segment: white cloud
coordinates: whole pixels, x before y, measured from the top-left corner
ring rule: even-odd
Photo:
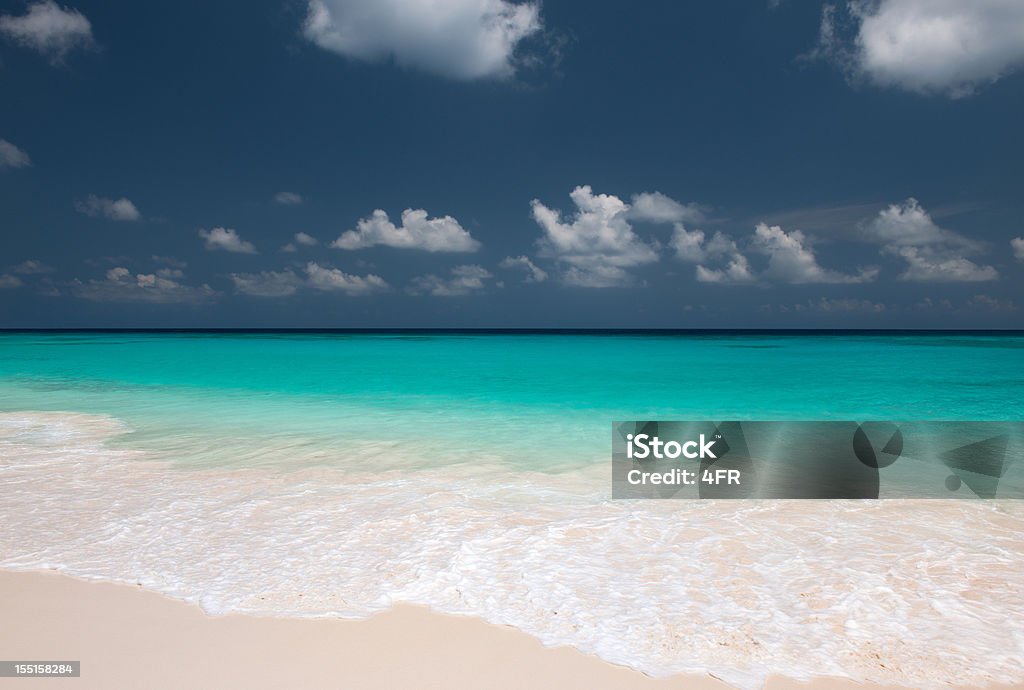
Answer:
[[[1011,240],[1010,243],[1015,257],[1020,260],[1024,260],[1024,238],[1018,237]]]
[[[308,262],[304,269],[305,275],[299,275],[289,268],[282,271],[264,271],[256,273],[234,273],[230,276],[237,292],[251,296],[273,298],[291,296],[303,288],[310,288],[327,292],[341,292],[351,295],[358,295],[388,288],[387,283],[377,275],[358,276],[345,273],[341,270],[322,266],[314,262]]]
[[[701,230],[688,231],[682,223],[676,223],[669,246],[675,251],[678,258],[685,261],[694,262],[702,262],[708,259],[730,254],[737,252],[736,243],[720,232],[716,232],[711,239],[706,241],[706,234]]]
[[[134,203],[123,197],[117,200],[101,197],[91,194],[83,200],[76,201],[74,205],[78,212],[95,217],[104,217],[111,220],[122,221],[136,221],[141,219],[141,215]]]
[[[708,240],[702,230],[689,230],[681,223],[676,223],[670,245],[680,260],[699,264],[694,271],[698,282],[710,283],[749,284],[754,283],[756,279],[748,260],[739,250],[735,242],[724,234],[717,232]],[[710,268],[703,264],[712,261],[726,264],[721,268]]]
[[[421,276],[414,279],[411,286],[411,291],[415,294],[425,293],[435,296],[447,297],[464,295],[485,289],[485,281],[493,276],[490,272],[478,265],[460,265],[452,269],[450,278],[444,278],[434,275]]]
[[[22,150],[7,140],[0,138],[0,170],[11,168],[21,168],[31,166],[31,161],[28,155]]]
[[[426,210],[405,209],[402,214],[402,227],[397,227],[390,221],[386,212],[378,209],[370,217],[358,220],[357,229],[344,231],[330,246],[341,249],[352,250],[378,245],[422,250],[430,252],[474,252],[481,246],[453,217],[449,216],[428,219]]]
[[[538,283],[543,282],[547,279],[548,275],[545,271],[532,262],[526,255],[514,257],[506,257],[500,262],[499,267],[507,269],[521,269],[525,271],[526,275],[524,282],[531,283]]]
[[[117,267],[107,271],[103,280],[75,281],[72,286],[74,293],[79,297],[93,301],[171,303],[199,303],[211,301],[220,294],[207,285],[195,286],[186,285],[178,281],[182,276],[181,271],[174,271],[172,275],[162,271],[152,274],[134,274],[125,267]]]
[[[794,284],[813,283],[859,283],[871,281],[877,276],[877,269],[862,269],[858,275],[849,275],[826,269],[820,266],[803,233],[798,230],[787,233],[779,226],[769,226],[763,222],[756,226],[753,245],[770,259],[764,277],[781,282]]]
[[[541,255],[554,259],[567,267],[561,279],[567,283],[584,287],[609,287],[629,284],[634,279],[625,269],[658,261],[657,246],[645,243],[636,235],[626,217],[631,207],[616,196],[603,194],[594,195],[590,186],[577,186],[569,196],[578,208],[570,223],[563,222],[560,213],[549,208],[536,199],[532,203],[533,216],[544,232],[539,244]]]
[[[303,284],[303,279],[290,270],[280,272],[270,271],[265,271],[257,273],[231,273],[231,278],[237,291],[251,296],[264,297],[283,297],[293,295]]]
[[[306,273],[311,287],[324,291],[339,291],[351,295],[365,294],[377,290],[387,289],[388,285],[383,279],[371,273],[364,277],[348,274],[333,268],[323,267],[316,263],[310,261],[306,266]]]
[[[23,284],[22,280],[15,275],[5,274],[0,274],[0,289],[11,289],[19,287]]]
[[[659,192],[653,192],[636,194],[632,196],[632,205],[626,216],[631,220],[642,222],[664,223],[683,222],[698,222],[703,219],[703,213],[699,206],[695,204],[685,205]]]
[[[696,277],[699,282],[712,283],[749,284],[756,280],[752,272],[747,258],[738,252],[732,254],[726,267],[722,269],[711,269],[699,264],[696,269]]]
[[[208,231],[204,229],[199,230],[199,236],[205,240],[205,248],[210,251],[221,250],[236,253],[240,253],[253,254],[257,253],[254,245],[247,241],[241,239],[236,230],[222,227],[217,227]]]
[[[298,246],[315,246],[319,245],[319,241],[314,237],[304,232],[297,232],[294,236],[294,241],[288,243],[281,248],[281,252],[293,253],[298,251]]]
[[[1024,4],[1019,0],[849,0],[845,5],[846,14],[839,16],[836,6],[828,5],[824,10],[818,47],[814,54],[834,58],[854,77],[866,79],[878,85],[896,87],[921,93],[939,93],[954,98],[964,97],[1024,66]],[[844,18],[852,24],[849,36],[844,30]]]
[[[298,205],[302,204],[304,200],[302,196],[296,193],[287,191],[283,191],[274,195],[274,201],[279,204],[284,205]]]
[[[394,60],[396,64],[455,79],[504,78],[514,75],[516,49],[521,40],[541,31],[540,2],[515,3],[508,0],[310,0],[304,30],[305,37],[320,47],[348,57],[366,61]]]
[[[907,268],[900,277],[904,280],[934,282],[974,282],[998,279],[998,271],[992,266],[978,264],[965,257],[982,252],[982,244],[952,231],[939,227],[916,199],[910,198],[900,204],[891,204],[863,227],[868,238],[881,243],[885,253],[900,257],[906,262]]]
[[[991,266],[977,264],[967,258],[959,256],[952,256],[945,252],[938,252],[928,247],[899,247],[892,252],[906,260],[907,268],[900,277],[902,280],[922,282],[978,282],[998,279],[998,271]]]
[[[670,245],[680,260],[699,264],[695,270],[698,282],[751,284],[759,278],[791,284],[820,283],[858,283],[873,280],[877,275],[877,269],[862,269],[858,275],[849,275],[826,269],[820,266],[806,237],[800,231],[786,232],[780,227],[760,223],[756,226],[751,246],[768,257],[768,266],[760,276],[755,275],[748,258],[740,252],[735,241],[718,231],[709,240],[702,230],[689,230],[681,223],[676,223]],[[725,264],[719,268],[708,267],[707,262]]]
[[[30,259],[22,262],[10,268],[10,273],[21,275],[39,275],[52,272],[54,269],[38,260]]]
[[[686,261],[699,262],[705,260],[706,252],[704,245],[705,235],[701,230],[688,231],[682,223],[677,223],[669,246],[676,252],[678,258]]]
[[[51,62],[58,63],[70,52],[79,48],[90,48],[95,46],[90,21],[80,11],[70,8],[62,7],[52,0],[43,0],[29,4],[27,13],[20,16],[0,15],[0,34],[20,45],[34,50],[50,58]]]
[[[978,251],[982,247],[979,243],[949,230],[939,227],[915,198],[909,198],[900,204],[892,204],[878,213],[877,217],[867,224],[866,229],[868,236],[886,245],[901,247],[905,246],[944,245],[962,248],[971,251]]]

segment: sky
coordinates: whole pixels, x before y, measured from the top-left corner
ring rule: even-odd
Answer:
[[[478,0],[256,0],[240,3],[0,0],[0,327],[1024,328],[1024,4],[1018,0],[762,0],[609,2]]]

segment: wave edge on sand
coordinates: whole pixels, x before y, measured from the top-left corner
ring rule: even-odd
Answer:
[[[9,413],[0,415],[0,481],[17,490],[3,508],[5,527],[0,533],[0,568],[25,570],[52,568],[80,577],[131,583],[202,606],[210,614],[365,617],[403,602],[517,627],[549,645],[567,645],[654,676],[709,672],[740,688],[758,688],[774,673],[802,680],[825,675],[920,688],[1019,682],[1024,676],[1024,578],[1018,568],[1024,554],[1024,509],[1017,504],[956,501],[845,502],[611,502],[604,468],[547,475],[466,469],[359,473],[325,469],[182,469],[143,453],[107,443],[127,428],[113,418],[69,413]]]

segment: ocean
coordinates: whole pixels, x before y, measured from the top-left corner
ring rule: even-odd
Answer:
[[[364,617],[401,601],[515,626],[550,644],[566,644],[648,673],[710,672],[744,689],[757,687],[772,673],[798,678],[829,675],[922,687],[1024,679],[1024,506],[1018,501],[613,501],[609,474],[611,421],[634,419],[885,420],[1024,420],[1024,334],[916,333],[146,332],[0,332],[0,568],[53,568],[81,577],[137,583],[219,614]]]

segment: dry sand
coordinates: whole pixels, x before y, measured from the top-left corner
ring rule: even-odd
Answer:
[[[51,688],[174,688],[361,688],[531,689],[546,688],[725,690],[729,686],[709,676],[681,676],[657,680],[566,647],[546,648],[531,636],[509,627],[491,625],[475,619],[444,615],[422,608],[404,605],[366,620],[261,618],[238,615],[210,618],[197,607],[131,586],[84,581],[53,573],[0,571],[0,660],[81,660],[81,678],[37,679],[0,678],[0,688],[36,689]],[[848,681],[823,679],[807,684],[773,677],[767,688],[868,689]]]

